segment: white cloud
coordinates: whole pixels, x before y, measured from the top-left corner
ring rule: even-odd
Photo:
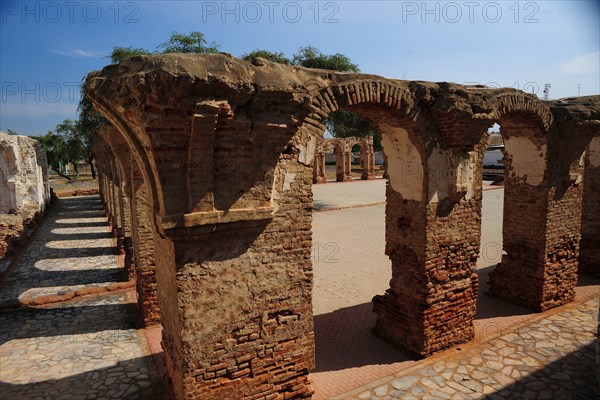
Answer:
[[[37,103],[0,103],[0,117],[4,118],[9,117],[33,118],[46,117],[54,115],[58,115],[67,117],[77,115],[77,103],[71,103],[59,102],[55,103],[45,102],[41,102]]]
[[[568,60],[562,61],[559,65],[559,73],[565,75],[599,74],[600,74],[600,52],[593,52],[578,56]]]
[[[65,51],[61,50],[51,50],[51,52],[57,54],[70,57],[86,57],[91,58],[100,56],[95,52],[87,51],[79,49],[74,49],[72,50]]]

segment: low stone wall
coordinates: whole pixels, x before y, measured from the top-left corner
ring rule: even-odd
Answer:
[[[46,153],[39,142],[28,137],[8,134],[0,131],[0,283],[8,271],[11,261],[25,244],[47,206],[50,200],[50,194]]]

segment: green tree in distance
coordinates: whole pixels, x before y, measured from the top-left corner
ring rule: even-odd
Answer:
[[[81,95],[78,107],[79,114],[79,118],[77,122],[77,133],[78,139],[83,147],[83,157],[91,168],[92,179],[96,179],[96,173],[94,163],[94,155],[92,151],[92,145],[93,137],[103,124],[109,124],[93,107],[92,103],[87,98],[85,94],[85,87],[82,82],[81,89]]]
[[[245,54],[239,57],[246,61],[252,61],[253,58],[259,57],[278,63],[287,65],[291,65],[292,61],[288,58],[281,52],[273,52],[266,50],[261,50],[257,49]]]
[[[32,138],[38,140],[46,150],[47,156],[48,166],[60,176],[65,178],[70,181],[72,178],[65,174],[65,165],[69,162],[67,154],[67,146],[65,138],[51,131],[49,131],[45,136],[32,136]]]
[[[165,53],[193,53],[206,54],[219,52],[219,45],[214,42],[208,44],[203,33],[193,31],[188,34],[182,34],[177,32],[173,32],[170,39],[157,46],[158,51],[154,52],[146,49],[129,46],[118,46],[114,47],[108,56],[112,63],[117,63],[134,56],[143,55],[147,55]]]
[[[314,68],[334,70],[344,72],[360,72],[359,66],[355,64],[346,56],[339,53],[328,55],[323,53],[313,46],[300,47],[298,52],[294,54],[291,60],[285,56],[282,52],[274,52],[262,49],[257,49],[241,56],[242,59],[249,61],[256,57],[261,57],[277,63],[289,65],[296,65],[310,68]],[[330,114],[328,118],[324,120],[324,124],[329,132],[335,137],[341,138],[354,136],[363,137],[374,136],[374,145],[378,151],[381,148],[379,136],[375,135],[376,131],[369,122],[354,112],[347,110],[338,110]]]
[[[74,168],[77,177],[79,177],[78,162],[85,157],[85,149],[78,127],[78,122],[70,119],[66,119],[62,123],[58,124],[55,130],[56,135],[57,135],[63,139],[65,146],[63,156],[67,162],[71,162]]]
[[[198,53],[202,54],[217,53],[219,52],[219,45],[214,42],[209,44],[205,39],[204,34],[194,31],[186,35],[177,32],[173,32],[170,39],[158,46],[162,53]]]
[[[140,48],[128,47],[114,47],[108,58],[110,58],[112,63],[117,63],[123,60],[134,56],[143,55],[148,55],[153,53],[148,50]]]
[[[328,55],[321,52],[313,46],[307,46],[305,47],[301,47],[296,54],[294,54],[292,61],[293,64],[309,68],[313,68],[334,70],[344,72],[359,72],[360,70],[357,64],[353,64],[348,57],[339,53]]]

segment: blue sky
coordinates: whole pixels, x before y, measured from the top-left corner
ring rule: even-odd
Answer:
[[[218,42],[221,50],[237,56],[257,48],[283,52],[291,56],[301,46],[312,45],[324,52],[346,54],[365,72],[398,79],[440,81],[518,88],[543,96],[544,83],[551,83],[550,98],[556,98],[600,93],[600,1],[241,1],[0,1],[0,131],[10,129],[26,135],[44,134],[66,118],[77,118],[76,108],[79,98],[78,85],[87,72],[101,68],[109,62],[106,56],[114,46],[133,46],[154,50],[174,32],[201,31],[207,40]]]

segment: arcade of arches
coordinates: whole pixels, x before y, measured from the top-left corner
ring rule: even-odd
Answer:
[[[355,145],[360,148],[361,179],[366,180],[375,179],[375,158],[372,137],[363,138],[355,137],[349,137],[347,138],[332,138],[324,139],[319,137],[314,157],[313,183],[326,183],[327,181],[325,174],[326,156],[326,152],[329,148],[335,151],[336,161],[336,181],[340,182],[353,181],[351,168],[352,166],[352,151]]]
[[[147,322],[163,324],[163,348],[172,390],[176,398],[262,399],[311,398],[309,374],[315,363],[312,306],[311,230],[313,165],[324,130],[321,121],[336,109],[350,109],[368,120],[381,134],[387,169],[386,208],[386,253],[393,263],[389,290],[373,298],[377,334],[421,356],[474,339],[473,321],[479,287],[475,269],[480,243],[482,190],[482,160],[488,138],[487,129],[495,123],[502,125],[506,164],[503,260],[491,277],[491,293],[541,311],[572,301],[579,268],[598,274],[600,210],[600,96],[545,102],[518,90],[386,79],[376,76],[283,66],[258,58],[251,63],[225,55],[166,55],[133,57],[87,77],[88,97],[110,123],[94,145],[101,177],[102,196],[138,281],[140,304]]]

